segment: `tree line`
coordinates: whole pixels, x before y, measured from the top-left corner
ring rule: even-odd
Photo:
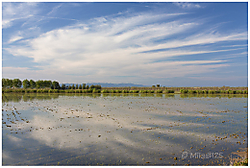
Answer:
[[[58,81],[45,80],[41,80],[35,81],[31,79],[30,80],[26,79],[22,81],[19,79],[11,79],[3,78],[2,81],[2,87],[12,89],[24,87],[22,88],[27,89],[58,89],[62,90],[69,89],[92,89],[101,90],[101,85],[93,85],[89,86],[84,83],[82,84],[75,84],[67,86],[64,84],[63,83],[61,87]]]
[[[225,87],[227,86],[219,87],[169,87],[161,86],[160,84],[154,85],[151,87],[111,87],[107,88],[107,87],[102,88],[101,85],[93,85],[89,86],[84,83],[82,84],[72,84],[67,87],[64,83],[60,86],[59,82],[55,81],[47,80],[41,80],[35,81],[31,79],[31,80],[26,79],[22,81],[19,79],[11,79],[3,78],[2,81],[3,92],[22,92],[53,93],[165,93],[180,94],[178,93],[185,94],[248,94],[248,87]],[[22,87],[24,89],[19,89]]]

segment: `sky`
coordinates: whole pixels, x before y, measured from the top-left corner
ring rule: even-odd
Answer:
[[[82,2],[77,3],[65,2],[45,2],[47,3],[35,2],[20,3],[2,2],[2,77],[12,79],[55,80],[61,83],[90,83],[94,82],[109,83],[130,83],[141,84],[150,86],[158,83],[165,86],[247,86],[248,50],[248,2],[234,3],[221,3],[215,2],[211,3],[165,2],[157,3],[135,2],[131,3],[127,2],[92,3]]]

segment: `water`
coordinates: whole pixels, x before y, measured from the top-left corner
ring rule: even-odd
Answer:
[[[91,94],[87,95],[77,94],[22,94],[4,93],[2,99],[2,116],[3,120],[2,129],[2,149],[3,165],[189,165],[228,165],[233,152],[247,148],[248,143],[247,96],[222,96],[218,95],[197,97],[193,95],[175,95],[153,94]]]

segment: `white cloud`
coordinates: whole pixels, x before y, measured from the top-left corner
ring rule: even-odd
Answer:
[[[23,38],[22,36],[16,35],[17,36],[13,36],[9,39],[8,43],[12,43],[19,40]]]
[[[226,81],[233,81],[240,80],[244,80],[247,78],[244,76],[232,76],[228,77],[222,76],[218,77],[212,76],[207,76],[203,77],[189,77],[189,78],[197,80],[210,81],[223,81],[221,82]]]
[[[3,5],[3,14],[2,27],[5,28],[11,27],[15,21],[22,20],[26,20],[33,17],[37,12],[36,5],[38,4],[33,2],[23,3],[14,3],[4,2]]]
[[[178,3],[173,3],[176,5],[180,7],[181,8],[187,9],[194,8],[202,8],[202,6],[196,3],[192,3],[182,2],[176,2]]]
[[[175,21],[168,21],[168,19],[177,16],[184,15],[183,13],[171,14],[142,14],[130,16],[110,17],[102,17],[93,19],[88,22],[53,30],[43,34],[36,38],[28,40],[25,46],[13,46],[5,49],[15,56],[23,56],[33,58],[35,62],[41,64],[42,70],[35,72],[41,74],[42,73],[62,81],[67,74],[76,74],[70,80],[84,80],[88,81],[97,79],[101,81],[106,81],[115,82],[114,76],[135,76],[154,77],[158,78],[167,77],[179,77],[190,74],[197,74],[214,71],[229,65],[219,60],[168,62],[154,63],[153,61],[159,59],[166,59],[170,57],[207,53],[226,52],[232,50],[237,50],[238,48],[223,50],[216,50],[196,49],[193,47],[189,49],[180,48],[229,41],[247,40],[247,32],[236,32],[229,34],[212,33],[208,31],[197,34],[189,35],[188,31],[196,30],[202,23],[195,22],[181,19],[175,19]],[[167,51],[149,52],[146,51],[168,49]],[[184,36],[173,38],[173,35],[184,34]],[[156,22],[161,20],[161,24]],[[7,71],[6,67],[3,72]]]
[[[51,10],[47,15],[50,15],[56,12],[63,4],[60,4],[58,5]]]

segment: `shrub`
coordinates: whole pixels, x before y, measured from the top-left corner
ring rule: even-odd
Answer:
[[[188,93],[188,90],[181,89],[180,92],[183,93]]]
[[[130,90],[129,93],[139,93],[139,90]]]
[[[122,93],[122,91],[120,90],[116,90],[115,93]]]
[[[37,89],[31,89],[30,92],[35,93],[37,93]]]
[[[174,90],[165,90],[164,93],[174,93]]]
[[[43,93],[43,90],[42,89],[38,89],[37,92],[38,93]]]
[[[126,90],[122,90],[122,93],[128,93],[130,91]]]
[[[216,92],[214,90],[210,90],[209,89],[208,94],[214,94]]]
[[[231,94],[236,94],[236,91],[230,90],[229,88],[228,93]]]
[[[66,93],[66,90],[59,90],[60,93]]]
[[[199,94],[203,94],[203,92],[204,91],[200,90],[195,91]]]
[[[220,93],[225,94],[226,94],[226,91],[224,90],[220,90]]]
[[[92,89],[87,89],[87,91],[86,89],[87,93],[92,93]]]
[[[242,90],[238,90],[237,89],[236,94],[243,94],[243,91]]]
[[[26,91],[23,89],[18,89],[17,88],[16,92],[22,93]]]
[[[162,93],[164,91],[160,90],[156,90],[153,92],[158,93]]]
[[[100,92],[102,93],[109,93],[109,90],[105,89]]]
[[[141,90],[138,92],[143,93],[147,93],[147,90]]]
[[[218,94],[222,92],[220,90],[216,90],[215,89],[214,93]]]
[[[221,90],[217,90],[216,93],[223,93],[223,91]]]
[[[74,93],[76,92],[72,89],[68,90],[68,93]]]
[[[189,95],[190,94],[194,94],[197,93],[196,90],[188,90]]]
[[[95,88],[92,90],[92,93],[100,93],[100,90]]]
[[[4,89],[3,88],[2,93],[8,93],[12,91],[9,89]]]
[[[204,95],[205,94],[208,94],[208,90],[203,90]]]
[[[48,93],[50,91],[47,89],[45,89],[44,88],[43,93]]]
[[[54,89],[54,93],[59,93],[59,90],[58,89]]]

